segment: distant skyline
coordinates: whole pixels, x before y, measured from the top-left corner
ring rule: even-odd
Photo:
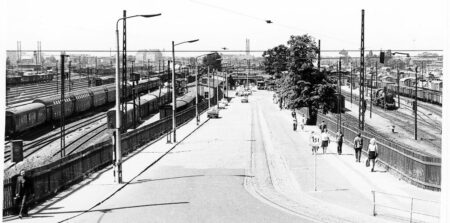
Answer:
[[[365,1],[344,0],[340,1],[324,0],[302,2],[293,0],[266,1],[210,0],[180,0],[166,1],[162,0],[96,1],[76,1],[72,2],[43,0],[38,1],[28,0],[17,1],[7,0],[5,13],[6,25],[6,38],[5,45],[7,50],[15,50],[17,41],[21,41],[22,50],[36,50],[37,41],[42,41],[42,50],[83,50],[115,50],[115,23],[122,15],[122,10],[127,9],[127,15],[163,13],[161,17],[147,18],[134,18],[127,21],[127,38],[129,50],[151,49],[171,50],[171,41],[179,42],[200,38],[199,42],[177,46],[177,56],[191,56],[204,54],[196,51],[221,51],[223,46],[232,51],[245,51],[245,38],[250,39],[250,49],[255,56],[260,56],[262,51],[280,44],[285,44],[291,35],[309,34],[321,41],[321,49],[326,50],[358,50],[360,46],[361,18],[361,9],[365,9],[365,49],[376,51],[389,49],[400,50],[444,50],[445,13],[442,0],[418,1],[408,1],[404,0],[392,1],[387,0]],[[264,21],[269,19],[274,23],[268,24]],[[338,51],[328,54],[337,55]],[[123,32],[119,23],[119,32]]]

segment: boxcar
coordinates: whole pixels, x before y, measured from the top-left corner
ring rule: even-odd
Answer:
[[[6,135],[12,135],[24,131],[39,125],[45,122],[46,118],[45,105],[40,103],[32,103],[20,106],[12,108],[6,110]]]
[[[181,111],[189,107],[195,103],[195,92],[188,92],[188,93],[182,96],[177,98],[176,103],[176,112]],[[160,107],[160,118],[162,119],[168,116],[171,116],[172,114],[172,103],[169,104],[165,105],[164,105]]]
[[[47,121],[55,121],[60,119],[61,117],[61,97],[59,96],[50,96],[48,97],[40,98],[33,100],[33,103],[40,103],[45,104]],[[66,96],[64,100],[65,110],[64,114],[66,118],[67,117],[71,116],[74,112],[74,102],[73,98],[67,95]]]
[[[74,102],[75,106],[74,112],[76,113],[80,113],[88,110],[92,108],[93,106],[92,98],[89,90],[81,90],[73,92],[71,92],[69,97],[71,97]]]
[[[115,97],[116,89],[114,85],[107,85],[109,86],[105,86],[104,88],[107,95],[106,97],[107,101],[107,103],[110,103],[115,101]]]
[[[107,103],[107,92],[106,88],[101,87],[99,88],[91,88],[90,90],[90,94],[92,98],[91,100],[93,103],[93,107],[98,107],[103,105]]]

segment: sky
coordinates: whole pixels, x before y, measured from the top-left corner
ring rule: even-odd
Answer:
[[[21,41],[22,50],[36,50],[37,41],[41,41],[43,50],[115,50],[115,23],[123,14],[123,9],[127,10],[127,15],[162,13],[162,16],[151,18],[135,18],[127,20],[127,50],[152,49],[160,49],[171,50],[171,41],[176,43],[194,39],[200,39],[197,43],[178,45],[175,50],[184,51],[215,51],[225,47],[232,51],[245,51],[245,38],[250,39],[250,48],[255,56],[260,56],[262,51],[280,44],[285,44],[291,35],[308,34],[321,41],[321,49],[326,50],[356,50],[360,49],[361,27],[361,10],[365,9],[365,48],[376,50],[390,49],[409,50],[426,50],[435,49],[440,50],[444,49],[445,13],[442,0],[419,1],[415,0],[339,0],[317,0],[313,1],[295,0],[260,1],[252,0],[247,1],[237,0],[129,0],[125,1],[97,0],[60,1],[54,0],[5,0],[6,8],[4,17],[6,21],[6,36],[5,45],[7,50],[15,50],[17,41]],[[178,52],[177,56],[202,54],[202,52]],[[267,24],[264,20],[271,20],[273,24]]]

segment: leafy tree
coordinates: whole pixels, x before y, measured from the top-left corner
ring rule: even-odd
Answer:
[[[289,53],[287,59],[288,73],[277,80],[277,85],[280,86],[277,90],[278,94],[283,98],[288,108],[292,108],[309,107],[310,115],[314,118],[319,108],[322,107],[325,113],[330,110],[334,100],[335,87],[327,77],[327,73],[316,69],[313,65],[316,59],[318,49],[312,36],[306,35],[301,36],[291,36],[288,42],[288,47]]]
[[[208,66],[210,69],[210,70],[214,69],[218,71],[222,71],[221,59],[221,55],[218,53],[211,53],[213,54],[209,54],[204,57],[203,58],[202,63],[203,61],[203,66],[207,68]]]
[[[263,62],[265,70],[265,72],[271,75],[280,75],[282,71],[286,71],[287,69],[287,57],[289,52],[288,49],[285,45],[280,45],[273,48],[263,52],[264,61]]]

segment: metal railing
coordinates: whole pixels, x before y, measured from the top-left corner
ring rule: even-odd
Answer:
[[[439,210],[440,202],[428,200],[412,197],[401,195],[388,193],[377,191],[372,190],[373,204],[373,216],[379,215],[376,210],[381,211],[379,207],[381,207],[403,212],[408,214],[409,218],[409,223],[414,221],[413,215],[419,215],[424,216],[420,219],[416,217],[416,221],[426,221],[431,219],[438,221],[440,216],[415,210],[420,208],[416,207],[420,205],[428,207],[430,209]],[[382,196],[391,198],[400,199],[399,198],[404,200],[402,207],[394,207],[379,201]],[[436,207],[432,207],[429,205],[436,205]],[[423,218],[425,216],[426,220]]]
[[[344,136],[344,141],[351,145],[358,132],[362,132],[363,144],[368,146],[370,138],[377,138],[379,155],[376,161],[383,165],[389,170],[393,170],[402,176],[402,178],[414,185],[427,189],[440,191],[441,173],[441,158],[423,155],[388,140],[383,139],[381,136],[370,133],[366,131],[361,131],[354,126],[343,123],[341,130],[342,129]],[[323,120],[327,125],[330,132],[332,132],[337,129],[337,124],[332,118],[322,114],[317,114],[317,123],[319,123]],[[362,153],[367,154],[367,147],[365,146]]]
[[[82,151],[67,156],[55,162],[39,167],[33,169],[27,170],[28,175],[33,185],[34,196],[28,201],[29,205],[44,201],[49,198],[54,196],[66,188],[85,179],[88,175],[113,163],[113,152],[111,140],[107,140],[91,146]],[[172,117],[170,116],[133,131],[123,134],[122,142],[122,150],[123,156],[130,153],[149,142],[157,139],[172,129]],[[17,176],[4,180],[3,195],[3,216],[13,214],[15,205],[14,202],[15,188]],[[196,117],[195,110],[195,105],[185,110],[178,113],[176,117],[176,121],[177,127]],[[205,112],[208,108],[208,103],[204,101],[198,104],[199,108],[199,113]]]

